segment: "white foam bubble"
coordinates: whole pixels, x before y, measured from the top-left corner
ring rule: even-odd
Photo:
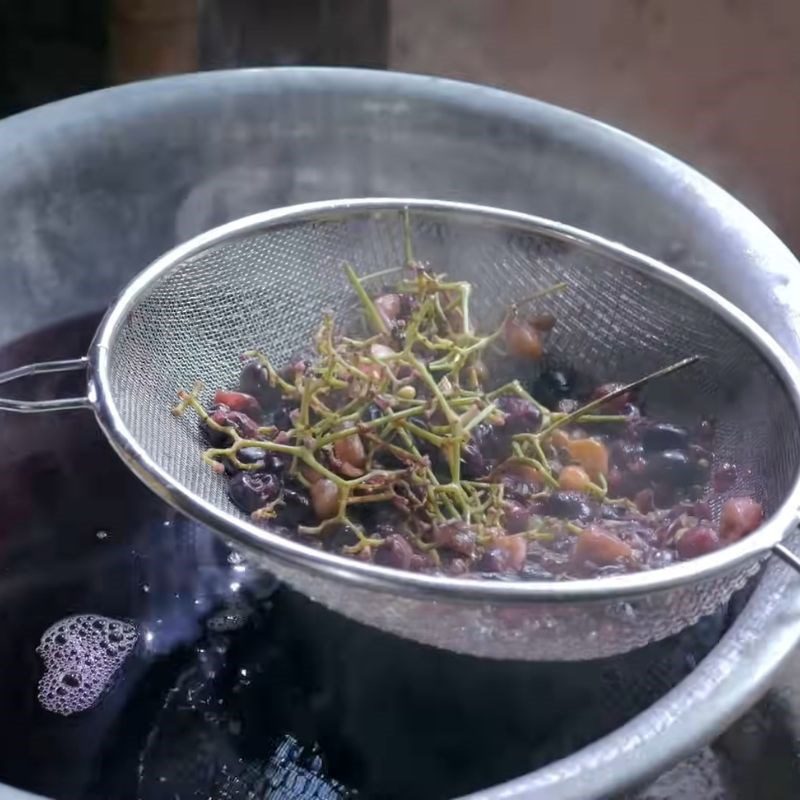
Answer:
[[[46,710],[63,715],[68,715],[87,710],[96,704],[116,673],[132,651],[138,639],[138,632],[133,624],[98,615],[87,614],[68,617],[54,624],[44,632],[36,651],[44,662],[45,672],[39,683],[38,700]]]

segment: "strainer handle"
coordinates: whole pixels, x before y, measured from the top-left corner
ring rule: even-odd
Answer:
[[[0,397],[0,410],[22,413],[39,413],[53,411],[68,410],[92,407],[88,397],[72,397],[43,400],[19,400]],[[0,373],[0,385],[25,377],[42,374],[82,370],[86,369],[88,362],[86,356],[75,359],[41,362],[25,365]]]
[[[781,544],[778,544],[773,547],[773,552],[783,561],[790,566],[800,574],[800,557],[785,546]]]

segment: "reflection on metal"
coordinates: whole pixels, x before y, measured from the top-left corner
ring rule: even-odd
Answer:
[[[561,220],[624,243],[687,272],[726,296],[767,329],[792,356],[800,358],[800,340],[794,299],[800,294],[800,271],[792,254],[764,225],[733,198],[682,163],[633,138],[575,114],[514,95],[446,80],[387,73],[296,69],[214,72],[133,85],[78,98],[2,122],[0,157],[5,169],[0,201],[5,223],[0,231],[4,281],[0,327],[1,345],[48,324],[103,308],[142,265],[193,234],[243,215],[286,204],[343,196],[393,194],[432,196],[509,207]],[[774,559],[727,636],[678,687],[625,726],[569,756],[482,795],[530,800],[607,797],[656,773],[716,734],[762,693],[800,638],[800,588],[797,577]],[[15,364],[42,356],[22,350]],[[89,435],[92,421],[87,414],[80,435]],[[41,574],[40,590],[53,591]]]

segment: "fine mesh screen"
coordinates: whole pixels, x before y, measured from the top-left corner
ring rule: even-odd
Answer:
[[[717,419],[717,453],[741,466],[734,492],[755,495],[770,513],[782,501],[794,479],[800,450],[793,405],[784,385],[756,347],[704,302],[624,263],[615,254],[513,219],[470,211],[420,208],[410,214],[410,233],[415,258],[452,277],[472,282],[474,317],[480,330],[495,326],[510,301],[564,281],[568,288],[547,298],[547,307],[559,318],[547,351],[598,382],[632,380],[689,355],[700,354],[703,362],[652,384],[646,391],[649,414],[696,421],[704,415]],[[346,261],[363,275],[403,264],[403,215],[397,210],[342,209],[298,221],[270,223],[239,238],[211,246],[167,271],[128,315],[109,351],[109,391],[128,430],[160,467],[195,494],[237,516],[225,493],[225,478],[212,473],[201,460],[197,421],[190,415],[177,420],[169,412],[179,388],[191,388],[199,378],[211,390],[236,384],[243,350],[262,349],[279,366],[306,348],[324,310],[331,309],[341,318],[354,308],[353,294],[341,268]],[[591,655],[613,652],[665,635],[712,609],[743,581],[743,574],[709,582],[714,591],[693,597],[684,610],[673,607],[684,590],[672,590],[662,602],[647,597],[650,633],[630,618],[630,608],[602,607],[602,625],[634,626],[619,642],[594,646]],[[479,612],[481,634],[455,631],[422,633],[399,612],[354,608],[345,588],[328,587],[324,578],[303,576],[292,569],[284,576],[315,597],[358,618],[436,644],[486,654],[489,645],[502,650],[502,635],[494,629],[487,635],[486,606]],[[535,626],[541,657],[580,658],[587,629],[566,641],[554,635],[551,653],[543,642],[541,614]],[[526,657],[517,619],[507,657]],[[461,635],[482,638],[480,647],[458,645]],[[592,633],[598,631],[595,615],[578,614]],[[472,625],[463,607],[456,615],[459,629]]]

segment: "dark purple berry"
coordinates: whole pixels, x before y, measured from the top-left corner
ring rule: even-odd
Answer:
[[[637,493],[648,486],[647,463],[643,458],[639,457],[629,462],[625,468],[611,467],[608,478],[608,484],[611,495],[615,497],[628,497],[632,499]]]
[[[461,451],[461,471],[462,477],[468,480],[475,480],[486,476],[489,470],[489,468],[478,444],[473,441],[470,441],[463,445]]]
[[[594,514],[594,509],[587,496],[581,492],[571,491],[556,491],[543,500],[542,513],[547,516],[573,520],[588,521]]]
[[[508,501],[504,504],[502,524],[505,529],[511,534],[523,532],[528,529],[531,515],[531,510],[519,503],[512,501]]]
[[[408,541],[403,537],[397,534],[392,534],[387,536],[383,545],[377,548],[374,559],[376,564],[406,570],[410,568],[411,562],[414,555],[414,551]]]
[[[415,572],[423,572],[434,571],[435,565],[431,557],[427,554],[419,553],[415,553],[411,560],[409,567],[409,570]]]
[[[257,465],[257,470],[260,471],[274,472],[276,470],[265,470],[267,456],[273,456],[262,449],[257,447],[246,447],[236,451],[236,456],[239,462],[249,465]],[[225,460],[225,470],[230,474],[234,474],[239,471],[230,460]]]
[[[498,548],[493,548],[486,551],[481,557],[477,565],[478,570],[485,573],[500,573],[508,571],[508,560],[505,551]]]
[[[540,474],[534,467],[522,464],[514,464],[504,469],[500,477],[500,482],[504,486],[504,497],[525,503],[542,490],[543,486]]]
[[[270,385],[266,369],[256,360],[249,360],[244,365],[240,373],[239,386],[240,391],[250,395],[256,399],[263,409],[267,409],[278,403],[281,395],[278,389]]]
[[[370,403],[363,413],[362,418],[364,422],[372,422],[385,416],[386,412],[381,409],[376,403]]]
[[[249,416],[241,412],[234,411],[226,406],[220,406],[211,412],[210,419],[217,425],[225,427],[233,427],[241,437],[249,439],[258,438],[258,424]],[[230,444],[231,439],[230,435],[205,424],[209,443],[214,447],[224,447]]]
[[[274,475],[266,473],[244,471],[238,473],[231,478],[228,488],[228,493],[231,500],[239,509],[246,513],[250,513],[277,499],[281,488],[280,480]]]
[[[504,434],[509,435],[515,435],[521,433],[533,433],[539,429],[541,422],[541,412],[534,404],[523,398],[512,396],[501,396],[495,401],[496,405],[505,415]]]
[[[289,464],[290,460],[289,456],[267,451],[264,458],[264,462],[261,471],[274,474],[279,475],[286,469]]]
[[[698,424],[696,431],[696,436],[699,442],[710,448],[715,436],[715,424],[713,420],[709,419],[704,419]]]
[[[698,475],[698,466],[685,451],[673,449],[651,454],[647,459],[647,465],[646,472],[648,479],[658,484],[664,484],[676,487],[684,487],[695,483]]]
[[[249,465],[263,463],[267,454],[267,453],[264,449],[257,447],[245,447],[237,451],[236,456],[240,462]]]
[[[283,404],[276,408],[272,417],[272,425],[282,431],[289,431],[295,426],[291,418],[291,413],[294,409],[294,406]]]
[[[400,305],[399,316],[404,319],[407,319],[416,311],[419,306],[419,299],[413,294],[404,293],[399,295]]]
[[[469,557],[475,554],[477,543],[477,534],[466,522],[457,521],[440,525],[434,528],[434,539],[437,546],[447,549],[455,553]]]
[[[638,443],[624,440],[620,440],[613,443],[610,449],[610,464],[624,470],[631,464],[642,457],[644,451],[642,445]]]
[[[627,424],[630,425],[639,422],[642,417],[642,410],[640,406],[632,402],[628,402],[623,405],[620,410],[619,413],[627,418]]]
[[[238,454],[239,460],[245,463],[260,463],[259,471],[277,475],[281,475],[287,467],[290,461],[289,456],[273,452],[266,451],[259,448],[242,448]],[[248,451],[247,455],[243,458],[243,452]],[[257,453],[260,453],[260,458],[257,458]]]
[[[293,479],[286,478],[282,495],[283,504],[277,507],[277,522],[285,527],[292,528],[304,524],[310,524],[316,519],[310,502],[308,490],[301,484]]]
[[[503,427],[500,428],[485,422],[476,426],[471,432],[471,436],[470,441],[476,445],[484,458],[490,460],[498,457],[504,454],[508,444],[499,433],[503,431]]]
[[[551,410],[558,410],[558,402],[570,398],[574,390],[574,377],[570,372],[558,369],[551,369],[543,371],[533,384],[531,394],[540,402]]]
[[[713,487],[715,492],[720,493],[725,492],[733,488],[736,482],[738,475],[736,466],[728,462],[724,462],[714,471],[713,480]]]
[[[676,487],[673,483],[657,482],[652,483],[653,498],[653,502],[656,508],[665,509],[672,507],[676,501]]]
[[[450,471],[442,450],[423,439],[417,439],[416,444],[421,455],[428,457],[432,468],[438,477],[448,481],[450,477]],[[427,421],[419,417],[413,417],[409,420],[417,427],[427,431],[431,429]]]
[[[336,524],[328,528],[323,539],[323,545],[324,549],[332,552],[341,554],[342,548],[351,547],[357,544],[359,540],[356,531],[351,525],[343,524]]]
[[[647,452],[654,452],[670,450],[685,450],[689,443],[689,435],[686,429],[679,426],[663,423],[658,423],[643,429],[641,437],[643,446]]]

